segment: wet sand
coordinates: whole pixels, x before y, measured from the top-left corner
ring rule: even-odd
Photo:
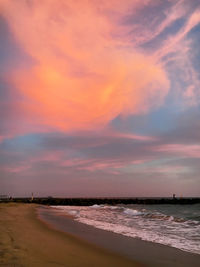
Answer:
[[[75,221],[71,218],[66,216],[55,214],[52,209],[45,206],[41,207],[33,204],[4,204],[0,203],[0,266],[11,266],[15,267],[22,266],[39,266],[45,266],[92,267],[110,267],[147,266],[184,267],[188,266],[195,267],[200,266],[200,255],[189,253],[170,247],[123,236],[118,234],[98,229]]]
[[[12,203],[6,204],[0,203],[0,266],[6,267],[7,266],[12,267],[25,266],[30,267],[34,266],[39,267],[49,266],[88,267],[108,267],[120,267],[142,266],[139,264],[132,260],[106,250],[81,239],[70,234],[64,233],[53,229],[41,221],[37,218],[36,209],[37,206],[33,204],[16,204]]]
[[[130,259],[135,260],[141,263],[146,266],[159,267],[159,266],[166,267],[200,267],[200,255],[182,251],[178,249],[163,245],[145,241],[139,239],[128,237],[108,231],[98,229],[88,225],[75,221],[71,218],[69,216],[65,216],[60,212],[48,207],[44,206],[38,209],[38,213],[40,218],[49,223],[53,227],[67,233],[87,241],[98,246],[119,254],[124,256]]]

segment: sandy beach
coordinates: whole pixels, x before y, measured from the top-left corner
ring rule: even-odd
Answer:
[[[141,266],[140,264],[126,258],[97,247],[72,236],[52,229],[38,219],[36,213],[36,205],[28,204],[1,204],[0,205],[0,266],[13,266],[17,267],[20,266],[67,266],[71,267],[76,266],[126,266]]]
[[[71,267],[76,266],[96,266],[94,267],[107,266],[125,267],[132,266],[150,266],[155,267],[157,266],[184,267],[188,266],[195,267],[199,266],[200,260],[200,255],[189,253],[170,247],[140,240],[139,239],[131,238],[111,232],[98,229],[91,226],[80,223],[67,216],[60,215],[56,213],[50,208],[46,206],[38,206],[34,204],[15,204],[13,203],[5,204],[0,203],[0,266],[67,266]]]

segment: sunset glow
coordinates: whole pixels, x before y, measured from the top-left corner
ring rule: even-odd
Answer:
[[[58,0],[23,0],[19,1],[3,0],[0,4],[0,101],[1,107],[0,146],[0,168],[2,175],[0,186],[8,194],[29,194],[33,189],[40,194],[49,194],[77,196],[115,196],[134,196],[143,195],[143,187],[151,186],[152,179],[157,179],[157,185],[148,192],[151,196],[170,195],[175,186],[177,193],[196,196],[200,193],[199,167],[200,151],[199,143],[200,139],[200,91],[199,60],[200,5],[194,0],[159,1],[135,0],[118,1]]]

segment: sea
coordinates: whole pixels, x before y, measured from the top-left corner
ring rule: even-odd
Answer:
[[[162,244],[177,248],[192,253],[200,254],[200,204],[186,205],[134,205],[119,205],[114,205],[116,206],[106,205],[80,206],[50,206],[54,211],[66,215],[70,215],[75,220],[84,224],[90,225],[97,228],[109,231],[133,238],[138,238],[144,240]]]

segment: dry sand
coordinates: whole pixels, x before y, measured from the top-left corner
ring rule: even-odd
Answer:
[[[112,253],[98,247],[90,244],[70,235],[51,229],[37,218],[35,209],[36,205],[32,204],[18,204],[12,203],[6,204],[0,203],[0,266],[7,266],[12,267],[25,266],[29,267],[34,266],[38,267],[59,266],[65,266],[72,267],[76,266],[87,267],[104,267],[108,266],[111,267],[142,266],[133,261],[122,257],[117,254]]]

